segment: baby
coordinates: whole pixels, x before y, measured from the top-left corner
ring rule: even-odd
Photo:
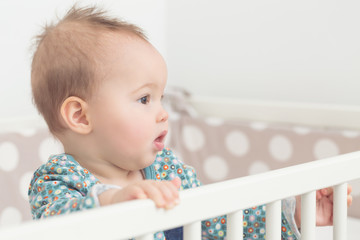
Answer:
[[[38,37],[37,47],[33,57],[31,79],[34,103],[47,122],[50,132],[63,143],[65,153],[51,156],[47,162],[35,171],[28,193],[33,218],[38,219],[136,199],[152,199],[158,208],[170,209],[179,203],[179,190],[201,186],[194,169],[180,161],[169,148],[164,148],[164,142],[168,129],[168,114],[164,109],[161,102],[167,79],[166,63],[158,52],[149,42],[140,27],[106,16],[106,12],[93,8],[83,8],[73,7],[58,23],[46,27]],[[244,239],[264,239],[265,231],[265,206],[258,206],[244,211]],[[287,239],[299,239],[296,222],[300,221],[294,201],[292,205],[284,204],[282,216],[282,238]],[[226,215],[203,221],[203,239],[223,239],[226,235]],[[182,239],[182,230],[181,228],[155,233],[154,239]],[[331,224],[331,210],[317,212],[324,225]],[[318,192],[318,206],[325,199],[331,199],[332,191]]]

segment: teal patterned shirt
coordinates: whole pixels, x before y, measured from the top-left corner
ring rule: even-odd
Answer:
[[[100,181],[91,173],[80,165],[71,155],[65,154],[51,155],[48,161],[37,169],[34,174],[30,184],[28,193],[30,206],[33,219],[39,219],[98,207],[94,198],[91,194],[91,188],[96,184],[100,184]],[[152,165],[144,169],[146,179],[163,180],[171,180],[178,176],[181,180],[181,186],[180,190],[198,187],[201,186],[201,182],[197,179],[195,170],[178,159],[169,148],[165,148],[157,154],[155,161]],[[265,239],[265,206],[259,206],[244,210],[244,239]],[[226,235],[226,216],[220,216],[220,217],[209,219],[202,222],[202,239],[225,239]],[[291,230],[290,225],[283,212],[282,215],[282,239],[292,240],[297,239]],[[164,232],[158,232],[154,234],[154,239],[159,240],[165,240]]]

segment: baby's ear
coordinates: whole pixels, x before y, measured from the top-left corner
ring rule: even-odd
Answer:
[[[73,131],[80,134],[87,134],[91,132],[92,128],[88,112],[88,106],[87,102],[78,97],[72,96],[66,99],[63,103],[61,107],[61,115],[63,120],[67,126],[68,127]]]

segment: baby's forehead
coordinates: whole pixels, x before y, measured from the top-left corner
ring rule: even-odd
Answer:
[[[117,31],[115,32],[101,32],[94,47],[96,48],[92,55],[98,68],[100,69],[111,63],[115,61],[120,65],[122,61],[126,61],[126,57],[133,55],[139,48],[145,48],[150,49],[154,48],[149,42],[132,33],[121,31]]]
[[[99,36],[99,45],[104,48],[111,49],[115,48],[127,52],[133,50],[132,46],[141,44],[142,45],[147,45],[152,47],[152,45],[146,40],[135,34],[131,32],[119,30],[115,31],[109,31],[101,32]]]
[[[117,82],[122,81],[128,82],[128,81],[140,78],[146,79],[151,78],[166,78],[167,72],[166,63],[161,55],[151,43],[137,36],[126,33],[111,33],[103,36],[102,49],[105,51],[100,53],[96,64],[98,79],[100,81],[110,79],[116,80]]]

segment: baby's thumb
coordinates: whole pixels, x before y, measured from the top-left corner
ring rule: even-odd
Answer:
[[[175,177],[177,178],[174,178],[171,182],[175,185],[177,189],[179,189],[181,185],[181,179],[179,177]]]

